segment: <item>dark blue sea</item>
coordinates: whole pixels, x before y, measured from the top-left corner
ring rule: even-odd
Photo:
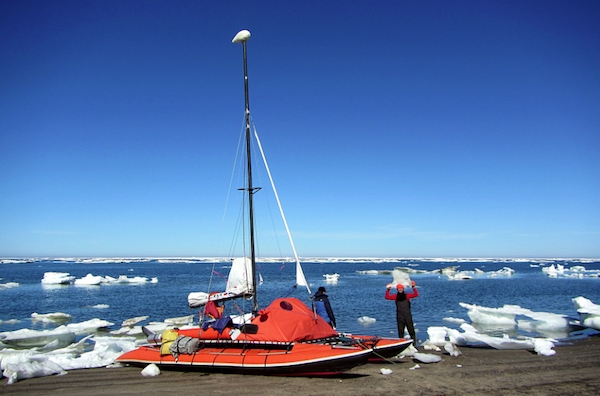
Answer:
[[[431,260],[415,259],[381,260],[323,259],[302,262],[307,280],[313,292],[320,286],[326,287],[337,321],[337,330],[351,333],[390,336],[397,336],[394,303],[384,299],[385,285],[393,280],[391,274],[367,274],[363,271],[390,271],[397,267],[405,267],[421,272],[410,276],[418,285],[420,296],[412,301],[413,318],[417,329],[417,338],[422,341],[427,339],[426,329],[430,326],[459,327],[443,318],[459,318],[470,322],[466,310],[460,306],[460,302],[494,308],[509,304],[537,311],[568,315],[574,319],[579,319],[571,299],[582,296],[600,305],[600,260]],[[195,314],[197,310],[188,309],[187,302],[188,293],[196,291],[223,290],[230,265],[227,261],[215,263],[200,259],[159,260],[155,259],[125,260],[89,260],[67,259],[0,264],[0,283],[19,282],[19,287],[0,289],[0,332],[16,330],[21,328],[48,329],[53,326],[31,321],[31,314],[61,312],[71,314],[73,324],[95,318],[114,322],[113,329],[119,329],[124,319],[148,315],[147,322]],[[273,298],[290,295],[309,303],[309,296],[305,288],[294,289],[295,265],[291,262],[270,261],[257,264],[264,283],[258,287],[259,307],[265,307]],[[60,285],[47,286],[40,283],[45,272],[67,272],[79,279],[89,274],[116,277],[122,275],[158,278],[158,282],[137,285],[121,284],[94,286]],[[583,276],[549,278],[541,269],[552,264],[560,264],[568,268],[581,265],[587,270]],[[437,270],[451,266],[458,266],[458,270],[473,271],[477,268],[484,272],[468,280],[450,280]],[[330,284],[325,283],[323,274],[340,273],[339,282]],[[495,276],[491,274],[507,266],[515,271],[512,276]],[[375,318],[376,322],[367,326],[360,324],[357,319],[363,316]],[[250,302],[237,301],[242,310],[250,307]],[[515,334],[537,336],[515,328]],[[236,307],[227,303],[231,313],[238,313]],[[98,305],[109,306],[102,310]]]

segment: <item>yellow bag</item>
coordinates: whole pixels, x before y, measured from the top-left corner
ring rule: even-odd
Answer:
[[[166,329],[162,334],[161,355],[165,355],[170,354],[170,350],[169,349],[172,344],[177,338],[179,335],[177,331],[172,329]]]

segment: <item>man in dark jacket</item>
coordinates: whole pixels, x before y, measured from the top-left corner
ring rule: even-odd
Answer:
[[[321,286],[315,294],[314,297],[314,302],[316,313],[323,317],[335,330],[336,324],[335,319],[325,288]]]

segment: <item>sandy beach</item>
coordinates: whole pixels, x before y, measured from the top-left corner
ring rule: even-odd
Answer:
[[[462,347],[462,356],[454,357],[438,352],[443,358],[442,362],[429,364],[419,363],[420,368],[412,369],[418,363],[407,357],[395,362],[372,363],[355,368],[338,377],[329,378],[275,377],[194,373],[163,371],[156,377],[143,377],[140,369],[135,367],[90,369],[70,371],[67,375],[36,378],[24,380],[8,386],[4,377],[1,394],[40,395],[106,395],[114,394],[135,395],[194,394],[229,395],[237,393],[247,395],[388,395],[392,394],[415,395],[600,395],[600,335],[555,347],[556,355],[547,357],[524,350],[497,350],[485,348]],[[392,370],[392,375],[382,375],[380,371],[383,367]]]

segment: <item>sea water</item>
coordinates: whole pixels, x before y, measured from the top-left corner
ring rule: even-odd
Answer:
[[[325,287],[335,314],[338,330],[358,334],[397,336],[394,301],[384,300],[385,286],[392,281],[391,271],[396,267],[410,268],[419,272],[411,275],[419,290],[419,297],[412,300],[412,310],[418,340],[427,340],[426,330],[430,326],[459,327],[444,318],[462,319],[469,323],[466,309],[459,306],[460,302],[494,308],[507,304],[516,305],[535,311],[562,314],[578,320],[578,315],[571,300],[580,295],[600,305],[600,260],[503,260],[347,259],[309,259],[302,262],[306,278],[313,294],[320,285]],[[153,259],[103,260],[61,259],[57,260],[33,260],[29,262],[6,262],[0,265],[0,283],[17,282],[19,287],[0,289],[0,332],[22,329],[50,329],[56,325],[32,321],[31,314],[35,312],[41,314],[61,312],[71,315],[74,323],[96,318],[115,323],[110,329],[119,329],[123,321],[129,318],[148,315],[148,319],[140,324],[199,313],[186,305],[189,292],[224,290],[230,262],[198,259],[157,260]],[[297,297],[310,304],[309,292],[303,287],[294,288],[295,264],[289,261],[270,260],[256,264],[263,282],[258,286],[258,308],[263,308],[276,297],[290,296]],[[41,280],[46,272],[66,272],[79,279],[90,274],[117,278],[121,275],[158,278],[158,283],[130,284],[115,284],[96,286],[60,285],[42,285]],[[587,269],[586,276],[549,278],[541,269],[558,263],[568,268],[581,265]],[[473,273],[470,280],[451,280],[439,270],[456,265],[460,271],[482,270],[479,274]],[[227,313],[234,314],[251,309],[252,301],[227,302]],[[323,274],[341,274],[336,283],[326,283]],[[362,325],[357,319],[365,315],[376,320],[370,325]],[[514,269],[513,275],[495,275],[496,271],[507,267]],[[538,336],[519,329],[507,329],[515,335]]]

